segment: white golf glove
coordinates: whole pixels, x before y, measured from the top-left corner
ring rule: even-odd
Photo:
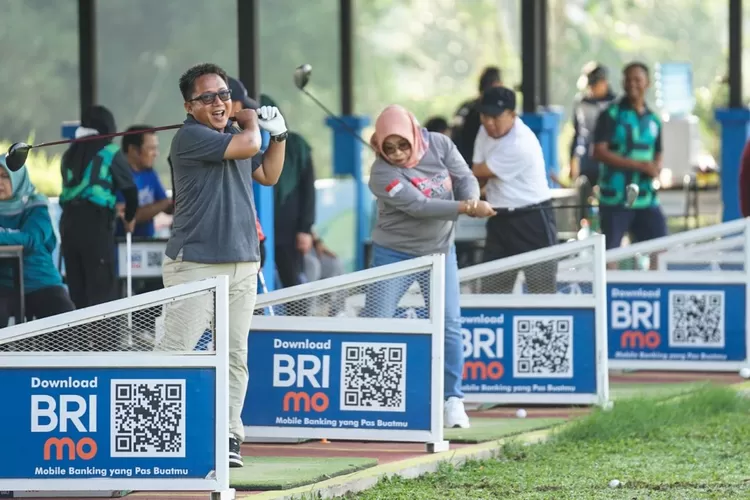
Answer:
[[[257,109],[258,117],[258,122],[261,128],[269,132],[270,136],[276,136],[287,132],[287,128],[283,117],[276,106],[263,106]]]

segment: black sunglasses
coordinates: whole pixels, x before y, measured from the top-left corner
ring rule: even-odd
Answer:
[[[220,100],[225,102],[231,99],[231,89],[225,89],[218,92],[210,92],[202,94],[196,97],[189,100],[189,102],[200,100],[204,105],[209,105],[213,103],[218,95]]]

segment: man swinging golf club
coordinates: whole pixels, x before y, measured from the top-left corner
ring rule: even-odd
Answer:
[[[178,82],[188,117],[173,139],[169,156],[172,169],[175,209],[172,233],[166,247],[163,269],[164,286],[170,286],[222,275],[229,275],[229,461],[231,467],[243,467],[240,445],[244,439],[244,428],[241,419],[248,379],[247,358],[247,340],[255,305],[260,256],[252,184],[253,180],[265,185],[274,185],[280,176],[285,154],[286,124],[277,108],[268,106],[237,111],[234,116],[239,127],[229,124],[233,96],[225,73],[218,65],[200,64],[186,71]],[[167,308],[165,318],[165,335],[156,349],[164,351],[192,351],[211,320],[205,313],[211,309],[210,297],[198,297],[173,302]],[[271,134],[271,143],[260,160],[261,137],[259,125]]]

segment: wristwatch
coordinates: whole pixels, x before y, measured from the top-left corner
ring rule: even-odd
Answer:
[[[288,135],[287,131],[284,132],[275,136],[271,136],[270,140],[274,142],[282,142],[286,140]]]

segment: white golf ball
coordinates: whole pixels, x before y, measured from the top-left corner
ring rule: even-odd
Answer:
[[[616,479],[614,479],[609,482],[609,487],[612,488],[616,488],[620,486],[620,481]]]
[[[527,415],[527,413],[525,409],[518,409],[516,412],[516,416],[519,418],[525,418]]]
[[[614,406],[614,402],[612,401],[608,401],[603,404],[602,409],[605,411],[610,411],[612,410]]]
[[[749,379],[750,377],[750,368],[746,367],[743,367],[739,372],[739,374],[742,378],[747,379]]]

